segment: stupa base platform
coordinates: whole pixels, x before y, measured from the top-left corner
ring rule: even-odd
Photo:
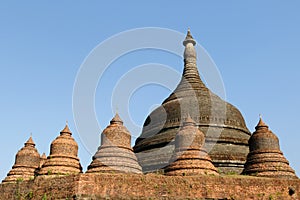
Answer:
[[[300,199],[300,179],[285,179],[259,178],[247,176],[234,175],[230,176],[194,176],[188,177],[176,176],[172,177],[156,174],[138,175],[140,174],[77,174],[79,175],[59,176],[41,176],[29,181],[19,181],[15,183],[5,183],[0,185],[0,199],[57,199],[145,199],[286,199]]]

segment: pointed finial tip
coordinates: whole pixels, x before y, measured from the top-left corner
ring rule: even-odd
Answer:
[[[192,118],[189,113],[186,115],[186,117],[184,121],[183,125],[195,125],[196,124],[194,120]]]
[[[196,42],[193,38],[191,34],[190,28],[188,28],[188,29],[185,40],[183,42],[184,47],[185,46],[189,43],[192,43],[195,47]]]
[[[262,119],[262,116],[263,115],[259,114],[259,121],[256,127],[256,129],[260,127],[268,127]]]
[[[25,146],[31,145],[35,145],[35,144],[33,140],[31,135],[28,140],[25,142]]]
[[[191,119],[191,117],[189,113],[187,113],[186,118],[187,119]]]
[[[42,159],[47,159],[46,154],[44,152],[41,156]]]
[[[118,113],[117,111],[115,115],[113,118],[110,122],[112,124],[121,124],[119,123],[123,124],[123,122]]]
[[[72,133],[69,128],[68,125],[68,121],[66,121],[66,124],[64,128],[60,133],[65,133],[72,134]]]

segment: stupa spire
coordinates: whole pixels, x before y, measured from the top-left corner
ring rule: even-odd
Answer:
[[[256,130],[260,128],[268,128],[268,124],[267,126],[262,119],[262,115],[260,113],[259,117],[259,121],[256,127],[255,126]]]
[[[183,121],[183,126],[196,126],[196,122],[191,118],[190,114],[187,114],[187,116],[184,122]]]
[[[178,98],[180,96],[179,92],[182,91],[192,91],[191,95],[193,96],[195,90],[199,90],[201,89],[207,91],[206,87],[202,81],[199,75],[197,64],[197,55],[195,47],[196,43],[191,33],[190,29],[188,29],[187,34],[184,41],[183,42],[184,47],[185,45],[184,55],[183,53],[184,61],[184,67],[181,81],[177,87],[174,92]],[[173,94],[165,101],[175,98]]]
[[[199,74],[197,68],[197,62],[196,64],[197,59],[197,55],[196,50],[194,46],[196,45],[196,41],[193,38],[191,34],[190,29],[188,29],[186,37],[184,41],[183,42],[184,47],[185,45],[184,56],[184,72],[183,76],[185,76],[185,73],[192,74],[197,74],[199,77]]]
[[[118,113],[117,111],[115,115],[113,118],[110,122],[110,124],[118,124],[122,125],[123,123],[123,122]]]
[[[24,143],[25,147],[28,146],[36,147],[35,146],[35,144],[32,138],[32,136],[30,136],[30,138]]]
[[[62,135],[63,134],[67,134],[72,135],[72,133],[69,128],[68,125],[68,121],[66,121],[66,124],[64,128],[60,133]]]
[[[187,46],[188,43],[192,43],[193,45],[194,47],[196,43],[196,42],[192,36],[190,30],[190,28],[188,28],[187,34],[185,40],[183,41],[183,45],[186,46]]]

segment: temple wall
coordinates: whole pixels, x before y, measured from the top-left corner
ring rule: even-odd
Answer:
[[[152,174],[144,175],[114,174],[79,174],[81,175],[57,176],[52,177],[46,176],[41,176],[29,181],[18,181],[18,183],[0,185],[0,199],[45,199],[103,199],[195,199],[265,199],[269,200],[282,199],[300,199],[300,180],[296,179],[292,180],[263,178],[255,178],[247,176],[239,176],[235,175],[229,176],[219,176],[175,177]]]

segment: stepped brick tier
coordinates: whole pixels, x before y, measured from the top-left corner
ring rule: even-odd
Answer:
[[[9,182],[15,182],[19,180],[27,180],[31,179],[35,176],[36,170],[38,170],[40,163],[40,155],[35,147],[35,144],[31,136],[20,151],[16,154],[15,163],[12,168],[7,175],[7,176],[3,181],[4,183]]]
[[[182,127],[176,136],[175,141],[175,151],[172,160],[176,160],[168,166],[165,170],[166,175],[174,176],[179,175],[190,176],[202,174],[213,175],[218,175],[217,170],[212,163],[211,159],[203,148],[205,140],[204,135],[197,127],[195,121],[193,121],[189,115],[184,122]]]
[[[249,149],[248,145],[248,141],[251,135],[240,112],[237,108],[221,99],[207,88],[200,78],[197,66],[197,61],[196,51],[194,47],[196,43],[189,31],[183,43],[185,47],[184,56],[184,68],[182,78],[179,84],[173,93],[156,109],[147,117],[141,135],[136,141],[134,149],[144,172],[152,172],[160,169],[168,165],[174,149],[174,138],[180,127],[184,117],[188,112],[196,122],[198,127],[206,135],[206,142],[205,147],[209,152],[215,166],[223,173],[234,172],[241,173],[243,169]]]
[[[39,172],[40,175],[65,174],[73,174],[80,173],[82,172],[82,168],[78,157],[78,145],[72,136],[72,133],[69,128],[67,124],[64,129],[60,132],[60,136],[57,137],[51,144],[50,150],[50,154]]]
[[[102,132],[101,137],[101,145],[96,153],[93,157],[93,161],[88,167],[87,173],[106,173],[110,172],[125,173],[142,173],[141,167],[138,163],[137,158],[133,151],[131,147],[131,134],[123,124],[123,122],[117,113],[114,118],[110,121],[110,125]]]
[[[247,161],[245,165],[244,174],[256,176],[266,177],[283,178],[297,178],[293,169],[289,165],[289,163],[280,150],[280,147],[278,138],[260,118],[258,125],[256,126],[256,130],[251,137],[249,141],[250,152],[247,158]]]

